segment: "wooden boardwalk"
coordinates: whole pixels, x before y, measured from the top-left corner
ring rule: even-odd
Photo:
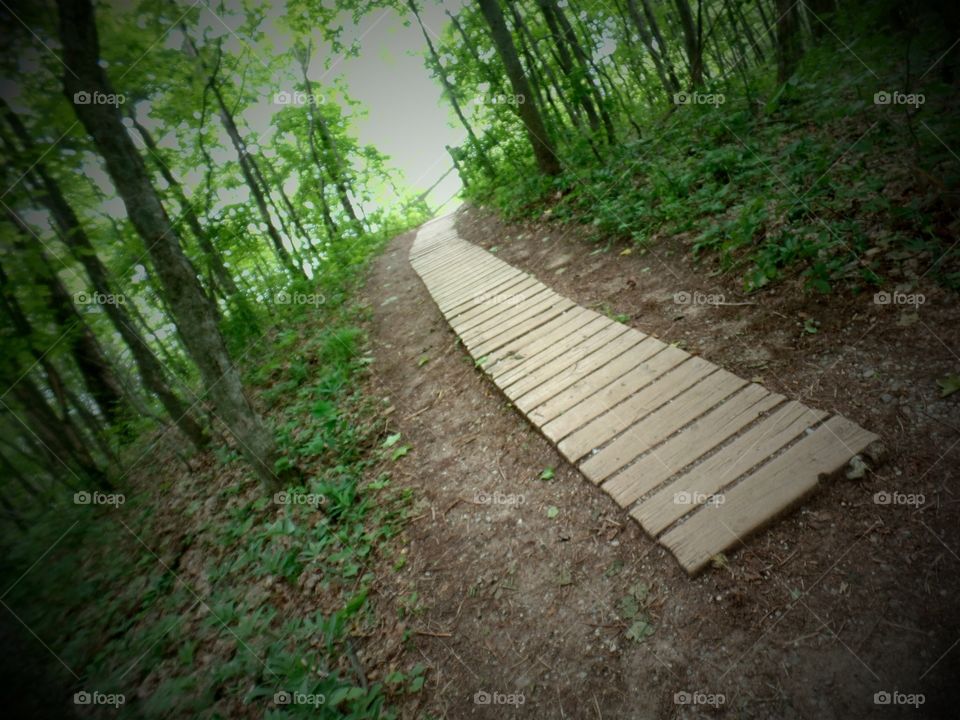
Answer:
[[[459,238],[449,217],[431,221],[419,231],[410,253],[411,263],[463,345],[497,386],[585,477],[602,488],[650,534],[671,551],[690,575],[703,570],[715,555],[735,546],[814,491],[822,477],[832,475],[879,437],[840,416],[813,409],[746,381],[705,360],[579,306],[489,252]]]

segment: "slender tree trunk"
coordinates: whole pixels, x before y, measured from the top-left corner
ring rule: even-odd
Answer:
[[[526,129],[539,169],[543,174],[551,176],[560,175],[561,167],[552,142],[549,137],[540,112],[533,100],[534,96],[529,82],[519,60],[513,39],[506,25],[498,0],[477,0],[490,29],[491,37],[503,63],[515,95],[524,98],[524,102],[519,102],[514,105]]]
[[[795,2],[788,0],[776,0],[776,5],[778,16],[776,28],[777,48],[777,78],[779,83],[785,83],[795,72],[802,51],[798,29],[798,16]]]
[[[681,28],[682,28],[692,87],[696,88],[701,86],[703,82],[703,50],[701,41],[700,22],[695,23],[688,0],[675,0],[676,7],[679,15]],[[702,0],[698,0],[698,6],[702,4]]]
[[[118,378],[102,346],[90,327],[77,311],[72,298],[40,249],[33,247],[34,234],[18,215],[8,209],[6,213],[9,220],[21,233],[15,245],[33,269],[33,282],[47,290],[47,305],[81,376],[84,386],[100,410],[100,414],[111,424],[121,420],[127,407]],[[5,285],[9,282],[5,271],[0,266],[0,281]]]
[[[0,466],[7,477],[12,477],[30,498],[39,498],[39,492],[34,486],[4,454],[0,452]]]
[[[583,48],[581,43],[561,6],[554,0],[539,0],[543,2],[549,2],[554,16],[561,30],[560,36],[578,63],[579,74],[582,78],[591,99],[602,122],[608,143],[612,145],[616,143],[616,136],[611,118],[605,106],[605,100],[603,94],[590,73],[591,67],[595,67],[591,56]]]
[[[182,186],[161,158],[157,144],[148,129],[139,122],[132,109],[127,113],[148,151],[148,156],[152,158],[156,167],[174,194],[190,229],[205,255],[217,283],[227,297],[235,295],[238,291],[232,276],[225,266],[222,256],[212,243],[209,235],[201,223],[193,204],[187,196]]]
[[[345,169],[336,148],[334,140],[322,112],[318,112],[314,107],[314,97],[312,82],[309,78],[308,71],[309,54],[306,52],[301,55],[301,69],[306,93],[309,99],[307,106],[311,144],[314,145],[315,133],[319,135],[323,151],[324,161],[320,163],[321,171],[325,170],[331,179],[343,210],[358,236],[362,235],[364,230],[350,199]],[[320,155],[314,147],[314,158]]]
[[[166,382],[162,365],[137,330],[127,310],[127,304],[114,302],[103,305],[105,313],[130,350],[146,388],[157,396],[176,425],[198,449],[204,449],[210,441],[206,432],[193,416],[188,406],[175,395]],[[36,162],[28,175],[36,176],[42,202],[50,213],[62,239],[72,254],[83,266],[91,282],[93,291],[106,296],[120,297],[122,293],[115,292],[107,269],[100,260],[91,241],[58,184],[41,163]],[[36,155],[29,135],[17,116],[4,106],[5,117],[30,156]],[[135,304],[131,301],[129,308],[136,310]]]
[[[462,109],[455,90],[448,78],[440,57],[421,18],[416,6],[415,0],[407,0],[408,6],[414,15],[417,21],[427,45],[436,73],[457,116],[467,133],[470,143],[474,148],[481,164],[491,179],[495,178],[496,172],[486,153],[485,149],[475,134]]]
[[[628,12],[640,36],[641,40],[653,61],[655,69],[668,96],[672,99],[672,95],[679,91],[679,84],[675,77],[670,75],[660,53],[665,51],[664,46],[655,47],[653,37],[648,29],[644,19],[639,10],[636,0],[627,0],[627,6]]]
[[[54,466],[67,467],[79,477],[92,481],[99,487],[106,489],[112,488],[102,470],[90,454],[69,416],[60,417],[48,403],[43,393],[30,376],[21,377],[10,391],[20,406],[31,431],[39,441]]]
[[[237,440],[243,453],[259,477],[268,485],[275,485],[277,478],[273,471],[278,455],[274,439],[251,406],[243,388],[239,373],[232,363],[218,325],[216,312],[199,283],[194,268],[182,252],[177,234],[164,210],[141,157],[123,126],[119,111],[111,105],[74,104],[74,110],[103,157],[114,186],[123,200],[131,222],[145,243],[171,304],[178,329],[191,356],[199,369],[218,415]],[[93,9],[89,0],[58,0],[60,35],[64,62],[71,70],[63,75],[64,93],[70,102],[79,91],[112,93],[112,89],[99,61],[99,44]]]

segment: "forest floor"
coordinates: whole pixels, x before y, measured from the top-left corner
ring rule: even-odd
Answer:
[[[413,232],[396,238],[374,262],[365,289],[373,362],[366,392],[388,404],[390,426],[413,447],[392,483],[416,491],[415,517],[403,532],[405,563],[382,558],[375,604],[381,618],[399,618],[388,635],[368,638],[360,659],[387,672],[400,661],[400,635],[409,633],[404,662],[422,661],[428,668],[425,690],[400,705],[406,717],[660,718],[724,715],[753,718],[851,718],[875,714],[877,692],[902,693],[884,717],[953,717],[957,692],[949,687],[959,671],[960,507],[954,494],[960,438],[960,393],[942,399],[937,381],[957,372],[958,308],[952,294],[922,281],[915,291],[926,296],[921,307],[874,303],[872,296],[847,294],[813,295],[789,279],[749,296],[706,264],[694,265],[684,236],[671,237],[651,251],[591,244],[587,228],[536,223],[506,224],[487,211],[467,207],[458,213],[459,233],[577,301],[814,407],[837,412],[882,436],[890,457],[872,476],[833,483],[720,565],[693,580],[610,499],[584,479],[506,401],[466,355],[407,260]],[[746,305],[684,304],[675,293],[699,293]],[[639,617],[648,623],[637,638],[626,634]],[[892,504],[875,503],[875,494],[886,491],[896,498]],[[908,704],[918,692],[925,696],[920,711]]]

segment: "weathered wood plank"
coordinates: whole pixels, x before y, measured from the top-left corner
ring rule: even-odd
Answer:
[[[532,421],[541,426],[558,417],[568,410],[642,365],[669,346],[651,337],[646,337],[633,346],[630,353],[624,352],[617,354],[606,353],[598,358],[597,367],[587,368],[587,372],[556,379],[529,392],[516,401],[516,406],[529,415]],[[653,368],[658,368],[662,360],[671,363],[671,367],[682,361],[685,356],[676,357],[657,360]],[[639,337],[631,332],[631,338]]]
[[[606,445],[592,455],[581,464],[580,469],[593,483],[600,483],[633,460],[747,385],[746,381],[724,370],[717,370],[692,386],[656,411],[632,425]]]
[[[703,456],[784,400],[783,396],[770,393],[759,385],[752,384],[692,424],[681,433],[652,449],[645,455],[612,476],[602,484],[602,488],[622,507],[627,507],[683,469]]]
[[[662,543],[672,551],[688,573],[695,574],[704,568],[713,556],[739,544],[753,533],[796,504],[817,487],[821,476],[832,474],[843,467],[852,455],[859,453],[878,437],[842,417],[836,416],[723,494],[724,502],[701,509],[662,538]]]
[[[678,495],[693,499],[705,500],[720,491],[754,466],[762,462],[802,435],[806,430],[825,418],[827,413],[809,408],[795,401],[789,401],[771,415],[682,475],[669,483],[649,499],[640,504],[631,514],[651,535],[656,535],[691,510],[694,505],[675,502]]]

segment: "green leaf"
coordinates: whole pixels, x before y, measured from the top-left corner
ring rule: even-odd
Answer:
[[[425,676],[421,675],[414,678],[410,684],[409,689],[409,693],[416,693],[420,691],[423,686],[425,682]]]
[[[960,390],[960,375],[956,374],[951,374],[937,380],[937,383],[941,389],[941,398],[945,398]]]
[[[555,477],[555,470],[551,467],[547,467],[540,473],[539,477],[541,480],[548,481]]]
[[[627,638],[631,639],[638,643],[642,643],[648,637],[654,633],[654,627],[646,620],[642,619],[638,619],[631,625],[626,634]]]
[[[401,433],[396,433],[388,436],[383,443],[381,447],[387,448],[391,447],[399,441],[401,437]]]
[[[632,619],[639,613],[639,604],[633,595],[624,595],[619,602],[619,614],[625,619]]]
[[[422,367],[430,361],[430,357],[426,355],[422,355],[418,360],[417,363],[418,367]]]
[[[411,448],[411,447],[407,445],[403,445],[395,449],[391,457],[393,461],[397,460],[408,454]]]

